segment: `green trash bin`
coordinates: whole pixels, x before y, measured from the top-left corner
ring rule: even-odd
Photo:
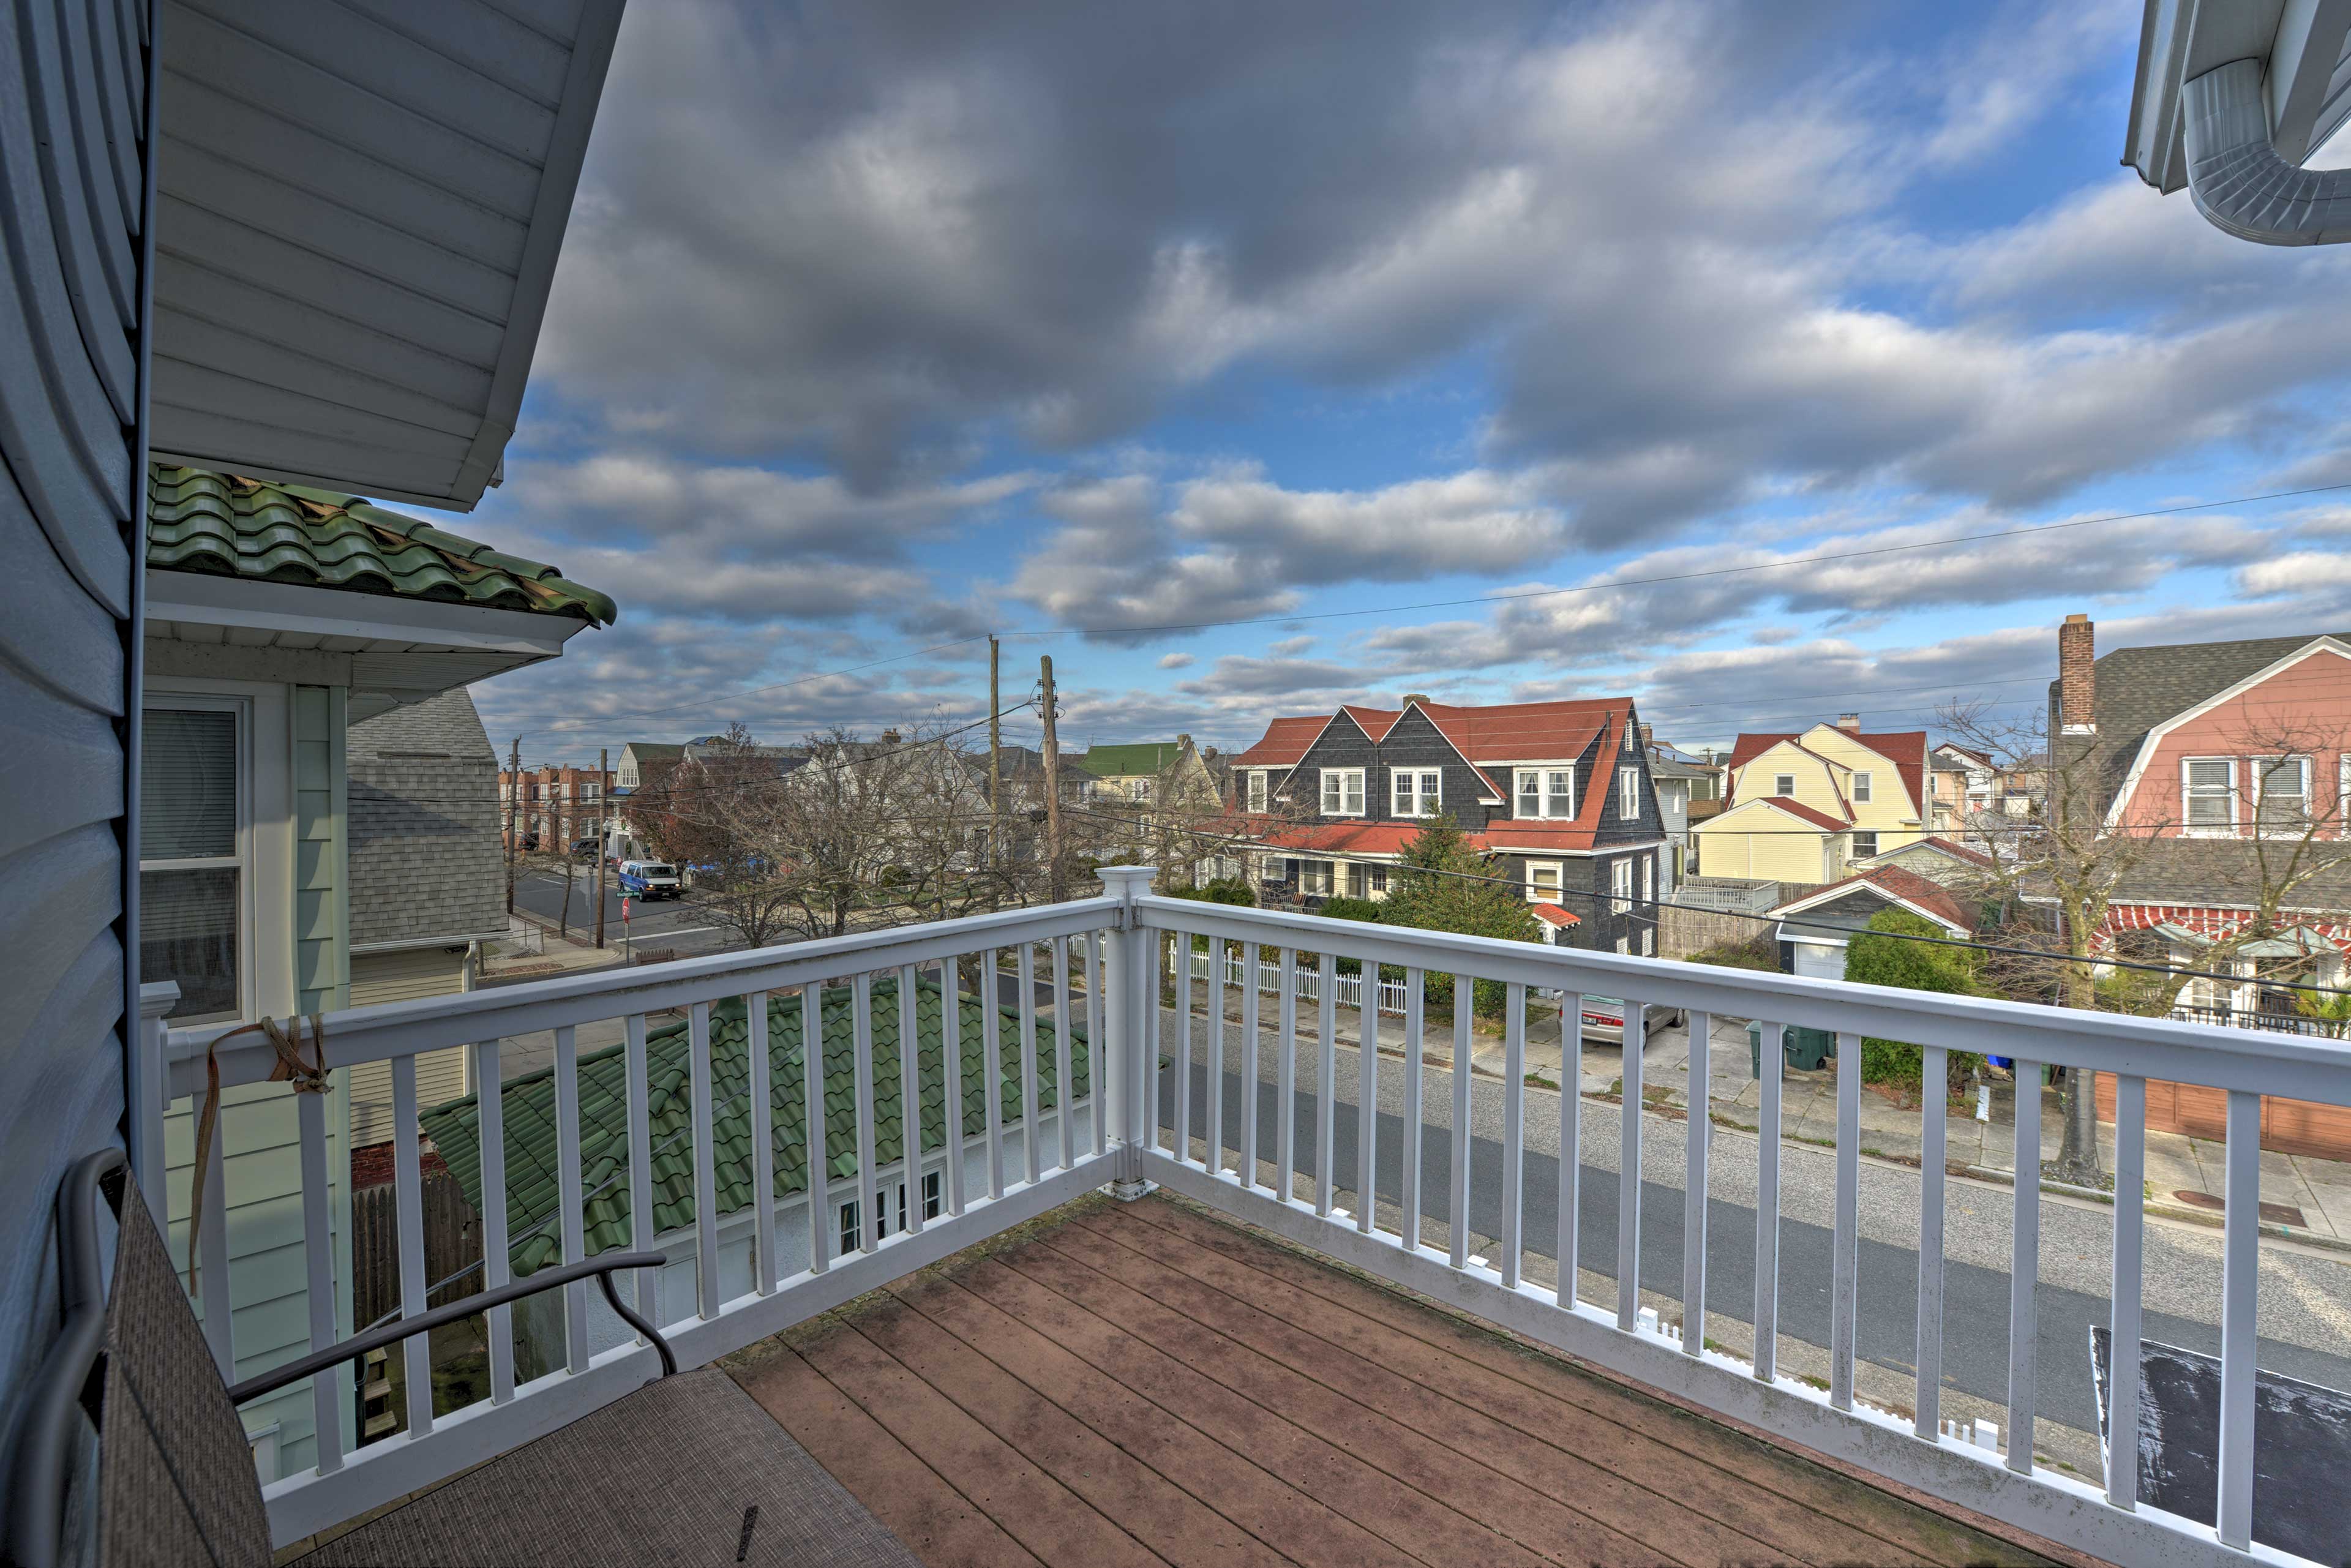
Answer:
[[[1786,1066],[1805,1071],[1817,1071],[1835,1056],[1834,1036],[1830,1031],[1802,1027],[1786,1029],[1783,1037],[1783,1059]],[[1762,1026],[1761,1021],[1750,1021],[1748,1030],[1750,1050],[1750,1076],[1760,1080]]]

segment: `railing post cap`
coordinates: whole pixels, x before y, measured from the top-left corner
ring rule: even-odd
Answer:
[[[142,983],[140,991],[140,1014],[142,1019],[152,1020],[166,1017],[180,999],[180,988],[174,980]]]
[[[1159,868],[1150,865],[1120,865],[1099,867],[1096,873],[1107,894],[1115,897],[1128,897],[1149,891]]]

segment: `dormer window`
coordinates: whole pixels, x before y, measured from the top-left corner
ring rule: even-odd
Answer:
[[[1517,816],[1521,819],[1556,818],[1566,819],[1574,817],[1574,773],[1573,768],[1523,768],[1516,770]]]
[[[1364,814],[1364,769],[1359,768],[1325,768],[1320,770],[1322,814],[1328,816],[1361,816]]]
[[[1393,813],[1398,820],[1437,815],[1441,809],[1441,771],[1437,769],[1395,769],[1392,774]]]

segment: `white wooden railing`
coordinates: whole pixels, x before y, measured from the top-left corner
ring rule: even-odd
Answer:
[[[324,1020],[330,1068],[391,1062],[402,1316],[426,1309],[417,1058],[455,1046],[471,1051],[475,1085],[503,1083],[501,1057],[517,1037],[552,1032],[562,1261],[584,1257],[578,1030],[618,1019],[626,1046],[629,1209],[635,1227],[653,1213],[647,1073],[648,1019],[682,1011],[689,1024],[695,1226],[672,1237],[636,1232],[630,1244],[690,1257],[695,1281],[690,1312],[655,1319],[682,1366],[700,1365],[941,1259],[1110,1180],[1138,1134],[1107,1120],[1137,1063],[1115,1056],[1102,1011],[1119,1004],[1121,975],[1103,976],[1104,932],[1123,915],[1120,900],[1098,899],[329,1014]],[[652,1345],[632,1334],[601,1353],[590,1346],[585,1284],[566,1289],[558,1370],[518,1384],[511,1307],[488,1312],[489,1397],[436,1416],[427,1338],[404,1342],[405,1430],[388,1440],[344,1449],[350,1378],[313,1378],[317,1464],[264,1488],[277,1541],[295,1541],[550,1431],[627,1393],[658,1371]],[[768,997],[797,991],[801,1006],[809,1171],[827,1169],[820,993],[843,983],[853,988],[857,1161],[853,1176],[818,1181],[817,1202],[775,1191],[772,1157],[752,1159],[753,1289],[727,1299],[720,1287],[710,1016],[714,1002],[742,997],[748,1019],[747,1093],[752,1147],[773,1150]],[[991,1003],[1017,985],[1013,1007],[982,1006],[987,1114],[980,1149],[967,1150],[962,1115],[946,1115],[942,1212],[927,1220],[918,1194],[902,1228],[883,1236],[877,1197],[894,1172],[877,1168],[872,986],[877,976],[898,980],[902,1075],[920,1083],[914,1001],[918,976],[967,997],[973,973]],[[162,1111],[201,1102],[213,1043],[225,1089],[267,1081],[276,1053],[255,1033],[223,1041],[231,1025],[172,1030],[151,1018],[139,1062],[133,1163],[152,1213],[171,1214]],[[337,1343],[335,1238],[327,1096],[295,1094],[308,1336],[278,1360]],[[266,1369],[239,1353],[232,1302],[250,1282],[231,1260],[228,1182],[220,1137],[208,1167],[195,1294],[208,1343],[228,1382]],[[478,1096],[481,1193],[507,1193],[502,1096]],[[1050,1051],[1057,1101],[1071,1082],[1074,1022],[1092,1093],[1039,1116],[1040,1010],[1051,1018]],[[480,1205],[484,1289],[509,1279],[507,1204],[487,1196]],[[958,1007],[942,1007],[944,1104],[964,1103]],[[862,1221],[858,1247],[844,1253],[834,1207],[854,1197]],[[920,1094],[901,1094],[903,1147],[921,1149]],[[654,1270],[640,1270],[638,1305],[650,1317],[663,1311]],[[779,1234],[783,1210],[802,1208],[806,1242]],[[1018,1068],[1018,1114],[1002,1113],[1006,1071]],[[807,1264],[784,1275],[778,1259],[788,1249]]]
[[[1199,937],[1279,949],[1271,1005],[1235,973],[1177,972],[1175,1012],[1155,1046],[1172,1060],[1167,1112],[1151,1105],[1143,1174],[1176,1191],[1573,1354],[1888,1478],[2120,1563],[2301,1562],[2252,1540],[2258,1207],[2259,1145],[2260,1098],[2266,1093],[2351,1106],[2351,1049],[2337,1041],[1885,988],[1143,896],[1138,917],[1161,953]],[[2224,1089],[2228,1119],[2216,1526],[2159,1511],[2137,1499],[2137,1467],[2128,1441],[2101,1486],[2034,1462],[2040,1184],[2014,1185],[2004,1455],[1947,1431],[1942,1416],[1946,1101],[1930,1092],[1923,1103],[1914,1414],[1904,1419],[1855,1398],[1859,1262],[1861,1039],[1899,1040],[1924,1047],[1923,1082],[1941,1083],[1953,1050],[2013,1058],[2018,1082],[2037,1082],[2045,1063],[2116,1077],[2116,1192],[2142,1193],[2147,1085],[2151,1079]],[[1614,1301],[1577,1299],[1580,1117],[1560,1119],[1555,1289],[1522,1279],[1527,992],[1547,988],[1620,999],[1628,1018],[1646,1005],[1689,1014],[1688,1105],[1709,1103],[1712,1016],[1766,1019],[1763,1061],[1781,1059],[1774,1030],[1807,1026],[1837,1035],[1837,1119],[1827,1387],[1820,1389],[1777,1369],[1781,1074],[1761,1077],[1750,1358],[1706,1343],[1708,1124],[1700,1116],[1684,1137],[1682,1323],[1659,1327],[1639,1301],[1644,1107],[1641,1052],[1623,1053]],[[1499,1230],[1490,1264],[1469,1254],[1472,1137],[1451,1135],[1447,1248],[1423,1241],[1422,1129],[1470,1127],[1470,1075],[1452,1072],[1449,1117],[1423,1105],[1423,980],[1452,974],[1455,1039],[1468,1038],[1473,977],[1507,986]],[[1355,1052],[1355,1169],[1333,1168],[1339,1048],[1332,991],[1311,994],[1301,957],[1330,974],[1341,956],[1405,971],[1401,1033],[1365,1014]],[[2135,1435],[2140,1420],[2142,1204],[2126,1200],[2114,1208],[2110,1429]],[[1397,1052],[1403,1140],[1393,1184],[1377,1179],[1382,1048]],[[1258,1111],[1261,1024],[1270,1025],[1280,1121],[1263,1160]],[[2041,1099],[2017,1097],[2015,1169],[2041,1167]],[[1295,1148],[1301,1052],[1313,1051],[1313,1149]],[[1226,1083],[1238,1074],[1239,1126],[1225,1125]],[[1226,986],[1240,990],[1238,1020],[1226,1017]],[[1353,1213],[1335,1207],[1342,1187],[1353,1189]],[[1580,1062],[1565,1062],[1562,1082],[1578,1082]]]
[[[403,1312],[424,1308],[416,1057],[456,1045],[474,1051],[476,1083],[501,1082],[500,1052],[515,1036],[553,1031],[564,1260],[583,1249],[575,1030],[601,1019],[625,1022],[631,1214],[651,1213],[644,1051],[650,1014],[683,1009],[690,1024],[696,1225],[679,1236],[631,1239],[685,1249],[697,1274],[690,1312],[661,1323],[684,1365],[702,1364],[1106,1184],[1130,1197],[1153,1182],[1727,1416],[2122,1563],[2295,1562],[2252,1542],[2257,1211],[2232,1200],[2224,1218],[2217,1527],[2157,1511],[2135,1497],[2136,1465],[2111,1464],[2103,1487],[2036,1463],[2038,1184],[2015,1186],[2004,1455],[1949,1435],[1941,1420],[1945,1103],[1930,1093],[1924,1103],[1914,1414],[1899,1418],[1856,1398],[1862,1036],[1921,1045],[1926,1082],[1940,1082],[1951,1050],[2009,1056],[2026,1083],[2047,1063],[2116,1076],[2116,1190],[2141,1191],[2147,1082],[2210,1085],[2227,1092],[2229,1194],[2257,1192],[2261,1094],[2351,1105],[2351,1046],[2282,1034],[2062,1010],[1214,905],[1150,895],[1148,868],[1108,868],[1103,896],[1057,905],[330,1015],[329,1064],[392,1063]],[[1564,990],[1688,1012],[1688,1103],[1708,1103],[1711,1016],[1768,1019],[1763,1061],[1778,1061],[1773,1028],[1815,1027],[1839,1037],[1827,1387],[1818,1388],[1777,1368],[1780,1074],[1763,1076],[1756,1186],[1754,1355],[1742,1359],[1644,1313],[1639,1292],[1644,1120],[1640,1052],[1623,1058],[1615,1301],[1581,1301],[1570,1265],[1554,1289],[1523,1278],[1527,991]],[[771,1148],[764,996],[798,991],[811,1041],[820,987],[856,987],[857,1170],[807,1204],[807,1266],[782,1273],[777,1243],[789,1204],[756,1161],[753,1288],[728,1298],[718,1285],[709,1009],[726,998],[749,998],[752,1145]],[[318,1390],[319,1463],[267,1488],[274,1532],[289,1542],[516,1446],[623,1395],[653,1373],[652,1347],[634,1340],[594,1352],[584,1336],[583,1292],[568,1304],[560,1366],[517,1384],[508,1313],[490,1314],[490,1396],[437,1417],[423,1342],[408,1342],[406,1431],[346,1453],[334,1387]],[[950,1115],[944,1210],[842,1251],[830,1209],[844,1197],[876,1214],[873,1048],[865,1002],[875,977],[958,978],[957,958],[977,956],[994,1002],[1006,953],[1018,984],[1017,1027],[989,1031],[985,1176],[967,1183],[961,1118]],[[1424,1239],[1421,1128],[1470,1126],[1471,1074],[1450,1073],[1450,1108],[1423,1104],[1424,979],[1439,973],[1508,988],[1498,1233],[1489,1263],[1470,1251],[1472,1138],[1451,1138],[1446,1246]],[[165,1211],[160,1107],[203,1092],[205,1051],[224,1028],[169,1030],[152,1021],[141,1059],[133,1156],[152,1207]],[[1334,1169],[1339,988],[1315,988],[1341,957],[1400,968],[1395,1026],[1384,1007],[1360,1016],[1354,1171]],[[334,1339],[328,1134],[319,1096],[298,1096],[311,1345]],[[2113,1428],[2138,1427],[2142,1208],[2127,1200],[2115,1209],[2112,1275]],[[1092,1094],[1043,1136],[1034,1097],[1039,979],[1050,980],[1057,1084],[1070,1084],[1071,1024],[1082,1018]],[[1682,1322],[1706,1323],[1708,1138],[1684,1136]],[[226,1225],[207,1224],[199,1289],[208,1338],[225,1368],[236,1364]],[[1556,1260],[1578,1258],[1580,1117],[1560,1117]],[[1229,966],[1176,962],[1193,936],[1277,949],[1270,988],[1245,984]],[[1404,1138],[1395,1182],[1377,1177],[1382,1072],[1395,1073]],[[260,1082],[274,1057],[249,1034],[218,1051],[225,1084]],[[481,1101],[483,1191],[505,1190],[498,1096]],[[504,1203],[483,1203],[486,1285],[505,1281],[509,1240]],[[2041,1101],[2020,1096],[2016,1168],[2038,1168]],[[822,1085],[815,1067],[804,1086],[813,1172],[824,1169]],[[1004,1056],[1016,1052],[1028,1094],[1017,1116],[998,1116]],[[938,1068],[948,1104],[961,1103],[959,1041],[949,1021]],[[1301,1052],[1311,1051],[1311,1148],[1297,1146]],[[1455,984],[1453,1029],[1468,1038],[1472,985]],[[1278,1125],[1259,1127],[1259,1080],[1277,1088]],[[226,1196],[218,1152],[204,1177],[215,1216]],[[916,1095],[904,1096],[904,1137],[919,1147]],[[1225,1089],[1238,1079],[1238,1124],[1227,1125]]]

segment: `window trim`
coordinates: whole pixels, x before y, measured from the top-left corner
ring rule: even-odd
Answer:
[[[1244,810],[1256,813],[1265,813],[1270,808],[1270,783],[1267,770],[1253,769],[1247,772],[1244,789]]]
[[[1632,902],[1634,883],[1633,856],[1614,858],[1610,862],[1610,894],[1613,912],[1620,915],[1629,913]]]
[[[1850,799],[1855,804],[1874,803],[1874,785],[1873,773],[1869,770],[1855,770],[1851,777]]]
[[[2253,832],[2259,837],[2298,838],[2310,831],[2317,820],[2313,811],[2316,771],[2312,756],[2301,753],[2286,753],[2246,758]],[[2300,794],[2304,820],[2301,826],[2273,830],[2262,822],[2263,796],[2272,764],[2298,763],[2302,784]]]
[[[235,852],[229,856],[151,858],[141,853],[137,873],[231,868],[237,873],[235,954],[237,1006],[234,1013],[172,1015],[174,1027],[243,1020],[258,1016],[257,932],[258,928],[256,810],[256,704],[253,696],[230,693],[152,687],[141,695],[141,723],[151,711],[229,712],[235,718]],[[142,955],[130,955],[132,965],[143,965]],[[142,809],[141,802],[131,802],[133,811]]]
[[[1573,820],[1576,815],[1576,770],[1573,763],[1557,766],[1520,766],[1513,768],[1512,812],[1514,820]],[[1563,776],[1567,788],[1563,798],[1565,810],[1552,810],[1552,801],[1562,798],[1554,795],[1549,787],[1553,775]],[[1527,793],[1525,784],[1531,778],[1540,809],[1531,819],[1523,810]]]
[[[1443,772],[1442,768],[1398,767],[1390,768],[1390,812],[1395,820],[1417,820],[1442,814]],[[1409,786],[1414,808],[1408,810],[1402,802],[1400,786]],[[1433,780],[1436,786],[1433,792],[1421,787]]]
[[[1774,773],[1773,799],[1792,799],[1796,794],[1797,775],[1791,773]]]
[[[1562,902],[1564,894],[1564,861],[1528,861],[1523,863],[1524,872],[1523,882],[1526,902],[1532,904]],[[1553,890],[1547,895],[1536,885],[1536,873],[1544,871],[1551,873],[1554,880]]]
[[[2238,805],[2237,758],[2233,757],[2185,756],[2180,758],[2180,784],[2181,815],[2179,830],[2183,836],[2213,837],[2234,837],[2240,831]],[[2191,782],[2193,766],[2198,763],[2220,763],[2227,768],[2226,782],[2221,788],[2221,798],[2227,801],[2229,815],[2226,824],[2210,823],[2198,824],[2192,821],[2192,800],[2196,798]],[[2203,798],[2211,798],[2208,788]]]
[[[1367,800],[1365,789],[1365,768],[1359,767],[1350,768],[1323,768],[1318,769],[1319,801],[1322,816],[1364,817],[1367,813]],[[1353,783],[1354,810],[1346,810],[1347,784],[1351,778]],[[1329,803],[1332,795],[1332,785],[1335,781],[1338,785],[1339,808],[1334,809]]]
[[[1855,829],[1849,834],[1848,860],[1856,861],[1874,858],[1880,852],[1878,847],[1879,832],[1876,830]],[[1860,842],[1865,837],[1869,841],[1869,849],[1865,852]]]
[[[1617,774],[1617,804],[1619,819],[1625,821],[1637,821],[1641,813],[1640,768],[1637,764],[1618,766]]]

